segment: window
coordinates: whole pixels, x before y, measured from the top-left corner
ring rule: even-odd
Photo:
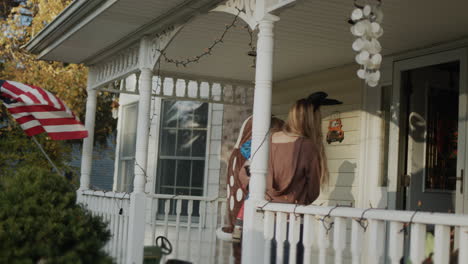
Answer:
[[[122,106],[122,118],[120,127],[121,131],[119,156],[118,157],[118,178],[117,191],[122,192],[133,192],[134,167],[135,159],[136,137],[137,126],[138,112],[138,103],[134,103],[132,104]]]
[[[156,192],[160,194],[186,195],[195,196],[203,196],[204,192],[204,181],[208,124],[208,111],[209,107],[208,103],[188,101],[181,101],[163,100],[162,104],[159,152],[157,167]]]

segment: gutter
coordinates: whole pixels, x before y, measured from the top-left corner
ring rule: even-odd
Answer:
[[[64,9],[51,23],[44,28],[26,44],[21,48],[25,48],[29,52],[35,54],[42,53],[46,47],[50,46],[55,40],[71,29],[85,17],[91,12],[103,4],[107,0],[74,0],[71,4]]]

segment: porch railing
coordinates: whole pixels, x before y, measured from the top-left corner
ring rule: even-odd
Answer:
[[[219,198],[211,198],[191,196],[180,196],[155,194],[147,196],[151,198],[150,209],[151,213],[147,216],[147,229],[146,233],[149,238],[145,244],[149,244],[154,245],[156,237],[162,235],[168,238],[173,247],[173,253],[165,258],[189,261],[193,263],[228,263],[231,252],[231,247],[229,243],[217,239],[216,234],[216,229],[222,227],[224,223],[226,208],[226,200]]]
[[[117,263],[125,263],[127,255],[128,236],[129,218],[130,198],[128,194],[124,193],[93,191],[85,191],[78,196],[78,202],[82,204],[91,211],[93,215],[97,215],[102,217],[104,221],[108,222],[108,227],[111,233],[111,238],[104,248],[106,252],[114,258]]]
[[[167,237],[173,246],[172,254],[163,258],[168,259],[176,259],[188,261],[195,263],[229,263],[232,252],[230,243],[216,239],[216,229],[223,226],[226,212],[226,199],[189,196],[159,195],[146,194],[149,201],[145,232],[145,246],[155,245],[155,238],[161,235]],[[84,191],[79,196],[78,202],[82,204],[94,214],[102,217],[107,223],[112,235],[110,240],[105,247],[105,251],[111,255],[117,263],[125,263],[128,252],[128,239],[130,199],[129,194],[123,193],[92,191]]]
[[[282,263],[283,258],[288,259],[290,263],[296,263],[296,257],[304,258],[304,263],[384,263],[385,258],[389,263],[400,264],[404,256],[408,256],[412,263],[423,263],[426,257],[425,251],[433,245],[432,263],[468,263],[468,215],[463,215],[423,212],[386,210],[382,209],[363,209],[340,207],[300,206],[285,204],[269,203],[257,209],[264,214],[264,235],[265,243],[264,247],[265,263],[270,263],[271,254],[276,255],[276,263]],[[304,247],[298,251],[304,252],[299,254],[295,245],[300,244]],[[291,245],[288,250],[283,248],[286,244]],[[433,236],[433,240],[428,238],[429,233]],[[276,246],[272,246],[272,241],[276,241]]]

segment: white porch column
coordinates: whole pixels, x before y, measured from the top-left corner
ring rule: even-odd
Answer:
[[[148,38],[144,37],[141,41],[140,48],[140,54],[139,59],[140,63],[139,96],[138,116],[136,142],[135,167],[135,171],[133,191],[130,198],[130,211],[128,256],[127,263],[134,263],[139,264],[143,262],[143,253],[145,230],[145,221],[146,199],[145,190],[147,162],[148,156],[148,146],[150,123],[151,92],[152,86],[152,80],[153,74],[151,64],[149,62],[150,53],[149,52],[151,44]]]
[[[83,140],[81,167],[80,187],[79,190],[85,190],[89,189],[90,185],[90,178],[92,166],[92,159],[94,138],[95,122],[96,111],[97,103],[97,91],[89,89],[93,80],[93,76],[91,68],[88,75],[88,85],[86,109],[85,126],[88,132],[88,137]]]
[[[262,215],[256,212],[256,207],[260,202],[264,201],[269,152],[269,132],[271,116],[272,83],[273,63],[274,39],[274,22],[280,19],[268,14],[259,21],[259,29],[257,45],[257,53],[253,118],[252,141],[252,155],[251,174],[249,199],[245,203],[245,213],[243,230],[242,259],[242,263],[248,264],[253,263],[263,263],[263,230]]]

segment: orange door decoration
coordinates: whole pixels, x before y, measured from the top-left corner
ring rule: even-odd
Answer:
[[[326,139],[328,144],[330,144],[333,142],[339,142],[341,143],[344,139],[344,132],[342,129],[342,123],[341,118],[337,118],[329,121],[328,131],[327,133],[327,137]]]

